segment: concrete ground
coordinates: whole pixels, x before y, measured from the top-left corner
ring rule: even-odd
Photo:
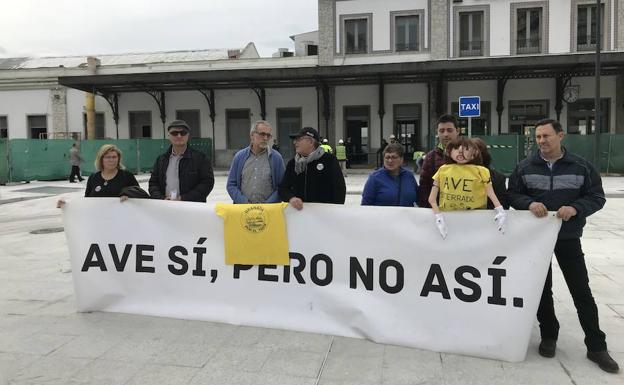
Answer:
[[[195,321],[111,313],[76,313],[71,274],[62,272],[68,269],[68,253],[59,210],[54,207],[59,195],[83,195],[84,185],[59,181],[0,186],[0,385],[11,384],[282,384],[322,385],[423,384],[624,384],[624,370],[616,375],[604,373],[594,364],[586,359],[582,333],[569,294],[559,270],[554,269],[554,288],[561,331],[556,358],[543,359],[536,353],[540,335],[535,325],[526,361],[515,364],[373,343],[368,341],[341,337]],[[624,362],[624,177],[603,179],[608,198],[605,209],[590,217],[583,240],[592,289],[598,305],[602,330],[606,332],[611,353],[621,366]],[[366,179],[365,170],[347,177],[348,191],[347,204],[359,204],[361,190]],[[210,202],[227,201],[225,172],[217,172],[215,189],[209,198]],[[137,178],[145,185],[148,175]]]

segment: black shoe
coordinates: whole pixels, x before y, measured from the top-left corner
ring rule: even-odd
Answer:
[[[80,178],[79,181],[80,182],[84,181],[84,178]]]
[[[68,181],[71,183],[77,183],[77,181],[73,180]]]
[[[587,358],[592,361],[598,364],[601,369],[607,372],[612,373],[619,373],[619,367],[617,363],[611,357],[606,350],[604,351],[598,351],[594,352],[588,351],[587,354]]]
[[[540,355],[547,358],[551,358],[555,356],[556,350],[556,345],[557,341],[554,339],[546,338],[541,340],[541,342],[539,346],[539,350],[538,350]]]

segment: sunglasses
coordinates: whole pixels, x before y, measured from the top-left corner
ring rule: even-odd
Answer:
[[[180,130],[182,131],[171,131],[168,133],[172,136],[184,136],[188,135],[188,131],[184,130]]]

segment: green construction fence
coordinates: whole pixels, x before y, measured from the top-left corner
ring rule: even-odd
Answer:
[[[69,161],[70,155],[69,151],[75,141],[59,139],[14,139],[8,140],[0,138],[0,183],[40,180],[57,180],[67,178],[71,167]],[[96,170],[94,163],[99,148],[105,144],[114,144],[122,151],[122,162],[128,171],[135,173],[150,171],[158,155],[164,153],[169,146],[169,141],[161,139],[122,139],[118,140],[85,140],[80,142],[80,153],[84,161],[81,165],[81,171],[83,175],[88,175]],[[208,158],[212,156],[211,152],[212,144],[210,138],[190,139],[189,146],[206,154]]]

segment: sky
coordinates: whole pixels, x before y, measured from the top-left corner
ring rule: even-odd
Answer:
[[[94,1],[74,0],[0,0],[0,57],[92,55],[116,53],[170,51],[218,48],[241,48],[253,41],[262,57],[269,57],[280,48],[294,49],[294,45],[289,36],[318,29],[317,0],[98,0]]]

